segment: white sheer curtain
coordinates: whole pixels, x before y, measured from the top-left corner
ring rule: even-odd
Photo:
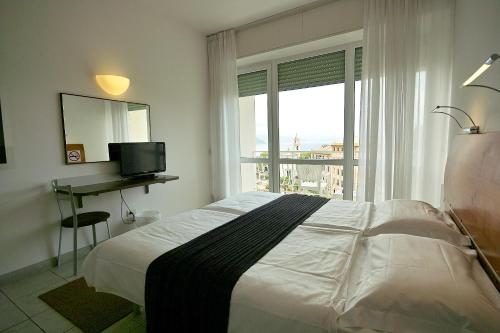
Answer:
[[[450,99],[454,9],[455,0],[364,0],[364,29],[361,101],[360,158],[358,200],[375,201],[402,198],[424,200],[439,207],[441,199],[441,188],[447,151],[448,118],[428,114],[438,104],[447,105]]]
[[[218,33],[208,38],[209,81],[210,95],[210,114],[211,158],[212,177],[211,182],[212,200],[219,200],[240,191],[240,174],[239,127],[239,113],[236,60],[236,45],[234,29]]]
[[[128,123],[128,106],[126,102],[105,101],[105,106],[106,110],[110,113],[111,117],[111,121],[113,133],[113,142],[129,142]]]

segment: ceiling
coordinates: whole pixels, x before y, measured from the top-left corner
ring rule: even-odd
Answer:
[[[328,2],[323,0],[165,0],[159,0],[164,8],[168,11],[168,15],[177,20],[185,23],[206,34],[214,33],[223,30],[240,26],[300,7],[317,2],[322,3]]]

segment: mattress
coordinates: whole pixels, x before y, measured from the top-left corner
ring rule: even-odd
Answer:
[[[292,232],[287,237],[240,277],[233,290],[231,301],[228,332],[329,332],[335,329],[336,321],[346,302],[346,282],[352,263],[353,254],[356,250],[363,230],[368,225],[372,205],[368,203],[363,204],[346,201],[330,201]],[[88,284],[100,291],[116,294],[140,305],[144,306],[144,289],[147,268],[152,261],[165,252],[278,197],[276,193],[244,193],[198,209],[192,210],[131,231],[101,243],[88,255],[83,264],[83,274]]]

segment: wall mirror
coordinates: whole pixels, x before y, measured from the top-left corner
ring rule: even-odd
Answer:
[[[74,164],[109,161],[108,143],[137,142],[150,142],[150,107],[146,104],[128,102],[62,93],[60,94],[62,111],[66,164]]]

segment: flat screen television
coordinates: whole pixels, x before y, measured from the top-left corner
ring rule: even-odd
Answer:
[[[111,160],[120,160],[120,173],[122,177],[138,177],[152,175],[158,172],[162,172],[166,170],[165,142],[146,142],[142,143],[128,143],[110,144],[108,145]]]

